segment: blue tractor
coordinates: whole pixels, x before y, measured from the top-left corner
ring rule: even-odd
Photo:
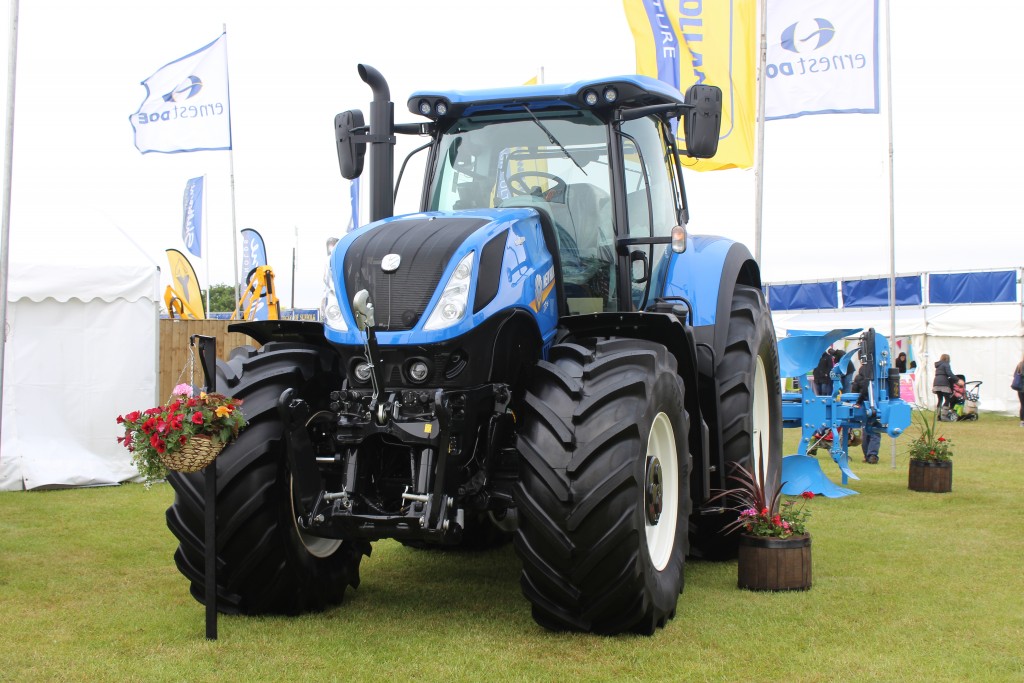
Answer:
[[[332,248],[321,323],[282,320],[234,324],[261,345],[239,349],[216,369],[217,390],[242,398],[249,425],[217,459],[218,606],[229,613],[293,613],[328,608],[359,582],[359,566],[374,541],[391,538],[413,547],[488,547],[512,540],[522,566],[521,585],[537,623],[554,630],[652,633],[674,615],[688,555],[725,559],[736,554],[737,538],[722,531],[733,517],[709,501],[736,462],[779,483],[783,425],[778,348],[755,260],[743,245],[718,237],[687,234],[689,207],[682,180],[687,159],[713,156],[721,127],[721,91],[697,84],[684,94],[658,81],[633,75],[573,83],[475,91],[417,91],[407,105],[423,122],[396,125],[387,82],[374,68],[361,64],[359,74],[373,91],[368,125],[358,109],[338,114],[334,124],[342,176],[358,178],[369,150],[371,223],[346,235]],[[202,475],[171,474],[176,496],[166,518],[180,545],[175,558],[198,600],[204,599]],[[427,159],[419,213],[394,217],[394,145],[398,134],[423,136]],[[677,149],[676,128],[681,121],[687,149]]]

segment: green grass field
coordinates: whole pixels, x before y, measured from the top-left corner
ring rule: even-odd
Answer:
[[[337,609],[297,618],[220,617],[218,641],[204,639],[204,607],[192,599],[171,558],[176,544],[163,519],[174,493],[165,485],[0,494],[0,680],[7,681],[379,681],[865,681],[1024,681],[1024,431],[1014,418],[983,414],[978,422],[940,425],[956,446],[952,494],[915,493],[907,490],[907,437],[897,440],[896,467],[892,468],[889,439],[883,439],[880,464],[866,466],[855,453],[856,497],[812,500],[813,589],[800,593],[754,593],[736,589],[736,563],[689,563],[676,618],[653,637],[552,634],[535,625],[518,585],[519,563],[511,547],[478,554],[412,550],[390,541],[378,542],[362,566],[362,584]],[[824,456],[824,471],[838,483],[838,469]],[[794,452],[795,431],[789,430],[786,452]]]

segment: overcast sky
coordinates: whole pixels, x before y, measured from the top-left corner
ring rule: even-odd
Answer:
[[[164,248],[181,248],[182,193],[186,179],[205,174],[208,180],[209,259],[193,261],[202,282],[231,282],[232,268],[230,153],[141,154],[135,149],[129,118],[146,95],[140,82],[163,65],[211,42],[227,25],[233,132],[236,227],[257,229],[264,236],[284,306],[292,304],[292,253],[297,233],[295,305],[316,306],[321,292],[326,238],[343,233],[349,220],[348,185],[338,171],[332,131],[334,114],[354,107],[367,111],[371,93],[355,72],[359,62],[377,67],[390,83],[398,122],[418,120],[404,108],[408,94],[417,89],[494,87],[521,84],[543,68],[547,83],[634,72],[634,48],[620,0],[518,0],[513,3],[459,0],[369,2],[201,0],[130,2],[123,0],[26,0],[20,4],[12,211],[12,261],[27,241],[72,241],[86,252],[104,248],[90,239],[96,222],[116,225],[167,273]],[[892,7],[896,268],[899,273],[1024,266],[1024,239],[1018,198],[1024,190],[1020,125],[1023,100],[1016,48],[1022,11],[1018,3],[903,0]],[[881,115],[829,115],[768,122],[765,135],[762,271],[773,282],[851,275],[880,275],[889,271],[888,118]],[[755,230],[753,169],[687,175],[693,231],[725,235],[753,246]]]

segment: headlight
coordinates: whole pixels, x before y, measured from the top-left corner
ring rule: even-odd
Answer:
[[[437,304],[424,325],[424,330],[435,330],[447,328],[461,321],[465,316],[468,306],[468,299],[473,270],[474,252],[469,252],[459,263],[445,287]]]
[[[370,365],[364,361],[358,361],[353,368],[353,373],[358,381],[364,383],[368,382],[370,379],[372,371]]]
[[[347,332],[348,328],[341,310],[334,288],[334,282],[332,269],[328,266],[325,273],[325,293],[321,305],[321,318],[326,325],[332,329],[343,332]]]
[[[408,376],[411,381],[418,384],[423,382],[428,378],[430,369],[425,361],[418,359],[413,359],[407,366],[406,371]]]

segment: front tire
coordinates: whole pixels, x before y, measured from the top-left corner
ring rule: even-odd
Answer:
[[[230,362],[217,361],[217,391],[243,399],[242,410],[249,422],[235,441],[227,446],[214,462],[217,476],[217,608],[221,612],[249,614],[293,614],[321,610],[341,602],[347,586],[358,587],[361,556],[370,554],[370,545],[363,541],[342,541],[309,536],[296,528],[290,472],[286,466],[284,428],[276,402],[286,388],[295,388],[298,396],[317,406],[326,399],[328,390],[323,381],[332,371],[333,358],[319,349],[301,344],[269,343],[258,351],[248,348],[236,349]],[[200,603],[205,601],[204,473],[172,473],[169,477],[176,498],[166,514],[168,526],[180,543],[174,557],[180,572],[191,581],[191,593]]]
[[[682,380],[677,372],[675,358],[661,345],[631,338],[559,344],[552,348],[549,361],[539,362],[535,379],[525,399],[518,444],[521,459],[520,480],[514,490],[519,517],[514,546],[523,564],[521,584],[538,623],[552,630],[577,630],[608,634],[630,631],[651,634],[673,617],[684,579],[683,572],[688,543],[686,531],[691,505],[689,490],[688,416],[684,409]]]
[[[733,464],[738,464],[766,480],[766,490],[774,492],[780,485],[783,442],[781,384],[777,342],[769,310],[762,294],[758,288],[737,284],[733,295],[725,348],[715,370],[719,396],[718,409],[719,445],[726,467],[724,478],[730,474]],[[729,514],[696,515],[693,542],[695,555],[713,561],[738,557],[739,532],[725,533],[723,528],[735,519]],[[735,501],[727,499],[722,507],[732,507]],[[734,483],[726,480],[723,487],[729,489]]]

